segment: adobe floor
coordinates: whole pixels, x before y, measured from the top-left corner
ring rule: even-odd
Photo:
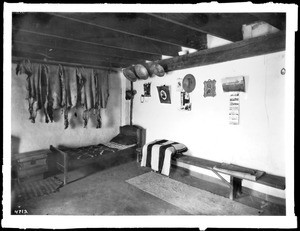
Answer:
[[[107,168],[102,167],[100,170],[95,168],[76,170],[71,173],[71,183],[61,188],[58,192],[45,196],[29,200],[19,206],[34,215],[189,215],[187,212],[175,206],[138,189],[124,181],[149,171],[148,169],[140,167],[134,160],[133,162],[122,164],[118,166]],[[198,179],[188,174],[180,168],[172,168],[170,177],[182,182],[214,193],[223,196],[228,197],[228,187]],[[263,215],[285,215],[285,206],[268,202],[252,196],[244,195],[235,201],[263,210]],[[84,175],[88,175],[80,179],[74,180]]]

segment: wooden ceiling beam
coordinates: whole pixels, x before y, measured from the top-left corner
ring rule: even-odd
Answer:
[[[174,14],[166,13],[145,13],[148,14],[150,16],[160,19],[164,21],[167,21],[178,25],[184,27],[203,33],[207,33],[205,31],[201,29],[194,25],[191,25],[191,21],[190,23],[186,23],[186,17],[182,20],[178,20],[177,15],[179,14],[173,13]],[[184,17],[182,14],[181,17]]]
[[[286,13],[249,13],[249,14],[254,16],[258,18],[258,19],[267,23],[275,27],[280,30],[285,30],[286,28]]]
[[[49,13],[52,15],[65,19],[94,26],[103,29],[110,30],[115,32],[150,40],[173,45],[193,48],[198,50],[207,48],[207,37],[205,33],[189,29],[189,28],[165,21],[164,22],[160,20],[143,13]]]
[[[80,66],[88,68],[91,68],[108,70],[115,72],[119,72],[120,70],[120,68],[114,68],[107,66],[94,65],[78,63],[69,62],[48,60],[44,60],[37,58],[30,58],[30,61],[33,63],[41,63],[51,65],[57,65],[72,66],[72,67],[76,66]],[[19,55],[20,56],[12,56],[12,62],[15,63],[16,63],[25,59],[28,59],[28,57],[23,57]]]
[[[117,62],[122,63],[125,59],[127,63],[139,63],[145,61],[142,59],[136,59],[124,57],[113,56],[109,54],[106,54],[94,52],[87,52],[83,50],[80,50],[66,49],[62,47],[58,47],[52,48],[52,46],[46,46],[42,44],[37,44],[20,41],[14,41],[13,46],[13,48],[17,50],[19,49],[26,48],[31,50],[34,51],[42,52],[50,56],[54,56],[58,55],[65,54],[68,56],[78,57],[83,56],[83,57],[87,56],[93,59],[93,57],[100,60],[110,60],[113,62]]]
[[[13,17],[13,28],[46,36],[52,36],[52,38],[63,38],[72,41],[76,41],[85,42],[91,44],[101,45],[101,46],[119,49],[161,55],[173,56],[177,55],[180,50],[181,52],[181,47],[179,46],[172,45],[146,39],[138,38],[137,37],[113,32],[113,31],[103,29],[83,23],[68,20],[67,19],[44,13],[28,13],[17,17]]]
[[[80,58],[76,58],[67,56],[59,56],[48,58],[43,55],[44,54],[40,54],[37,52],[32,52],[34,51],[24,49],[20,50],[12,49],[12,55],[16,57],[26,57],[30,59],[37,59],[42,60],[44,59],[48,61],[58,62],[62,62],[77,63],[84,65],[103,66],[115,68],[122,68],[121,64],[117,63],[107,62],[109,61],[98,60],[85,58],[85,59],[81,57]],[[126,64],[122,64],[125,66],[127,66]]]
[[[17,43],[21,43],[30,45],[30,44],[47,47],[47,48],[63,50],[63,49],[76,51],[81,52],[92,53],[109,56],[113,57],[126,58],[134,60],[147,60],[152,61],[161,59],[162,55],[157,55],[138,52],[132,51],[127,51],[113,48],[109,48],[101,46],[63,39],[41,36],[41,35],[29,33],[22,31],[17,30],[13,30],[12,43],[13,47]]]
[[[132,51],[150,54],[153,55],[161,55],[161,53],[159,52],[155,52],[154,50],[150,51],[149,49],[147,50],[143,50],[131,48],[129,48],[126,46],[122,47],[118,46],[114,46],[96,42],[92,42],[85,40],[80,40],[75,38],[67,37],[56,35],[38,32],[29,30],[13,28],[13,30],[16,30],[22,32],[29,33],[41,36],[53,38],[51,39],[62,39],[74,42],[85,43],[85,44],[101,46],[103,47],[117,49],[128,51]]]
[[[196,67],[224,62],[245,58],[283,51],[285,50],[285,32],[278,32],[276,33],[262,36],[240,41],[222,46],[200,51],[193,53],[185,55],[163,60],[158,61],[159,64],[164,67],[166,72],[189,68]]]
[[[174,23],[196,31],[212,35],[224,39],[235,42],[243,39],[242,32],[242,25],[257,20],[254,16],[244,13],[148,13],[148,15],[158,18],[162,20]]]

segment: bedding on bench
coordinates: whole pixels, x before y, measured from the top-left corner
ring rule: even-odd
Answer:
[[[152,169],[153,170],[164,175],[169,176],[170,169],[171,163],[171,159],[177,158],[178,157],[182,155],[182,152],[184,152],[188,150],[186,146],[183,144],[176,142],[164,139],[159,139],[161,140],[156,140],[152,142],[145,144],[142,149],[142,155],[141,166],[147,167],[151,167]]]
[[[117,152],[117,151],[126,149],[135,146],[136,144],[127,145],[115,143],[116,142],[111,142],[107,143],[87,146],[77,148],[59,147],[60,150],[65,152],[68,156],[71,159],[75,159],[79,160],[82,159],[91,159],[99,156]]]
[[[90,145],[81,147],[67,147],[63,146],[55,147],[50,144],[51,155],[48,159],[48,163],[64,173],[64,179],[65,185],[67,182],[67,175],[68,171],[73,170],[80,167],[91,164],[103,163],[103,161],[107,160],[106,157],[110,158],[115,158],[116,162],[123,159],[126,160],[135,159],[136,148],[140,147],[144,144],[145,136],[145,129],[135,125],[126,125],[121,127],[120,128],[120,133],[108,142],[94,145]]]

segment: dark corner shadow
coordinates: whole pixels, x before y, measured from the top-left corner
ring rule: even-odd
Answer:
[[[16,136],[12,135],[11,136],[11,153],[13,154],[15,154],[19,153],[20,143],[20,138]]]

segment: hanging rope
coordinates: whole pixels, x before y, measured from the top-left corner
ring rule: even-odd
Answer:
[[[133,104],[133,95],[130,100],[130,125],[132,125],[132,118]],[[133,82],[132,81],[130,82],[131,86],[131,92],[133,92]]]

